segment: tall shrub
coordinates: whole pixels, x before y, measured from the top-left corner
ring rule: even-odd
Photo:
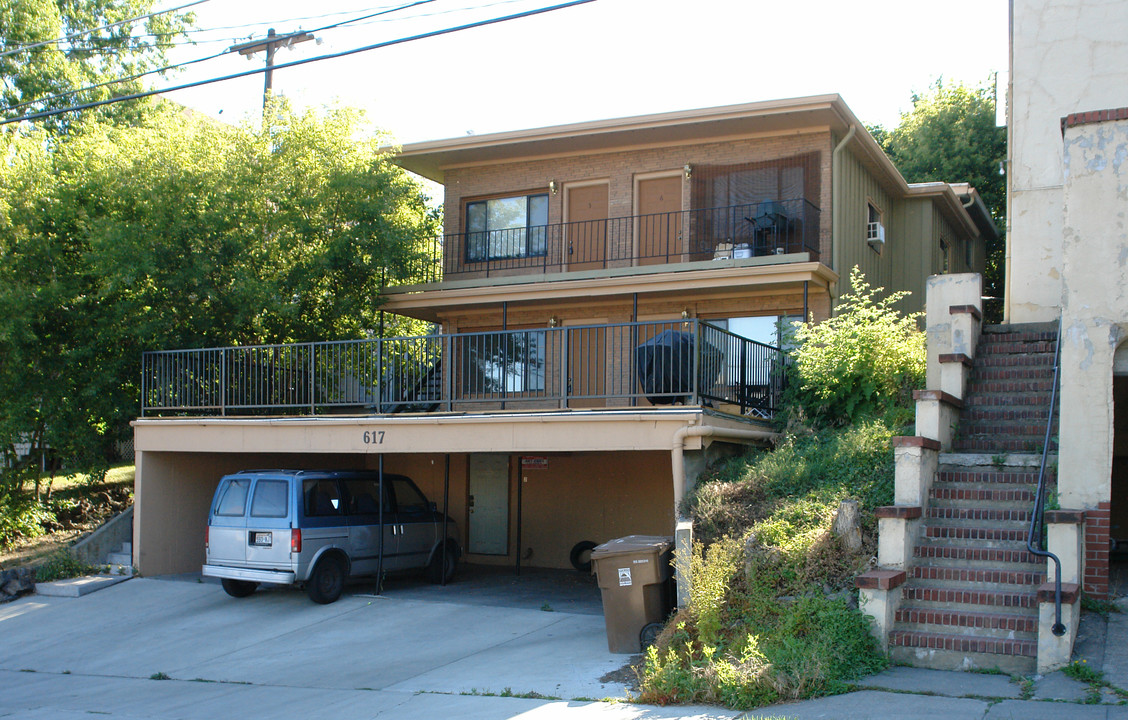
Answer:
[[[794,332],[794,380],[790,385],[790,404],[800,407],[811,420],[831,424],[846,424],[867,416],[880,415],[908,399],[911,390],[923,386],[925,374],[925,334],[918,326],[919,313],[903,315],[893,306],[909,292],[902,291],[879,297],[883,289],[870,287],[859,268],[855,267],[850,274],[850,290],[839,299],[834,316],[820,323],[797,326]]]

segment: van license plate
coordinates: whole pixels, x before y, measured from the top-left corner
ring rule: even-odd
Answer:
[[[253,544],[257,545],[268,546],[272,545],[272,532],[254,532]]]

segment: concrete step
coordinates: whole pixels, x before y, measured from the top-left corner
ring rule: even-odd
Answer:
[[[122,552],[115,552],[107,555],[106,559],[106,563],[110,565],[115,566],[130,568],[133,566],[132,555]]]
[[[1042,571],[1045,567],[1045,561],[1029,552],[1023,543],[1021,547],[992,547],[983,545],[919,544],[914,547],[914,554],[922,563],[936,565],[947,563],[953,563],[960,567],[996,567],[1002,565],[1034,571]]]
[[[975,453],[950,451],[939,453],[939,469],[941,473],[995,473],[1006,475],[1027,473],[1032,474],[1036,482],[1042,458],[1040,453]],[[1056,467],[1057,453],[1052,453],[1046,458],[1051,467]]]
[[[941,633],[927,633],[911,631],[892,631],[890,635],[890,649],[893,662],[944,670],[995,669],[1004,673],[1026,675],[1033,673],[1036,668],[1037,641],[993,638],[979,638]]]

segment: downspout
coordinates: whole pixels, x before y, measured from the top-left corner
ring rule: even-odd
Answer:
[[[767,440],[774,441],[779,438],[779,433],[767,430],[748,430],[716,427],[712,426],[708,427],[694,425],[680,428],[673,436],[671,449],[672,475],[674,490],[675,514],[685,496],[685,465],[684,461],[685,439],[689,437],[718,437],[743,440]]]
[[[840,265],[840,250],[841,218],[840,199],[841,193],[839,176],[841,175],[839,158],[841,152],[856,134],[857,125],[852,124],[847,133],[834,149],[832,153],[832,269],[841,276]]]
[[[779,433],[763,430],[749,430],[713,427],[694,426],[681,427],[674,433],[671,450],[671,459],[676,523],[675,534],[675,551],[676,603],[678,607],[686,607],[690,601],[690,589],[692,585],[692,573],[689,558],[692,554],[692,521],[681,516],[679,509],[684,498],[686,481],[684,455],[686,437],[719,437],[743,440],[774,440],[779,437]]]

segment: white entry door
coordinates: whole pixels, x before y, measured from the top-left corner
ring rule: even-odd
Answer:
[[[472,454],[470,458],[469,481],[469,528],[468,549],[471,554],[506,555],[508,546],[509,488],[509,456],[505,454]]]

